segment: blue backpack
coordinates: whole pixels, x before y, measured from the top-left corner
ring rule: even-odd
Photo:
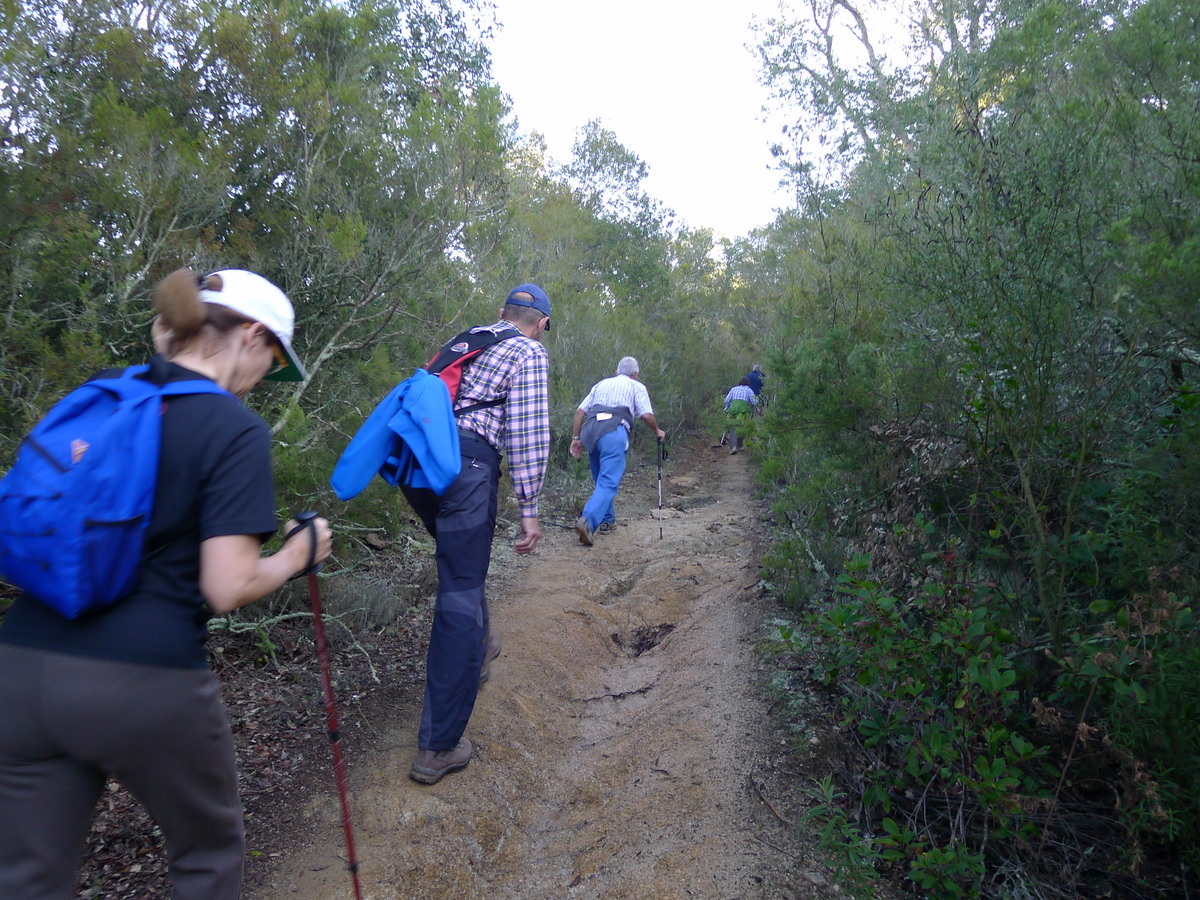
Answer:
[[[487,327],[464,331],[443,346],[429,364],[395,386],[366,419],[340,457],[331,476],[331,486],[340,500],[347,501],[360,493],[377,473],[388,485],[429,489],[441,497],[461,472],[461,459],[456,417],[468,411],[504,404],[503,397],[454,410],[464,368],[480,352],[521,332],[509,327],[496,332]]]
[[[143,556],[143,543],[153,506],[161,440],[162,398],[197,393],[229,394],[207,378],[159,385],[136,377],[150,368],[144,365],[126,369],[121,375],[90,380],[61,399],[31,431],[19,449],[15,463],[0,482],[0,576],[69,619],[108,606],[136,590]]]

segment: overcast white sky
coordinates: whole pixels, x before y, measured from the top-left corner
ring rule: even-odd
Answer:
[[[718,237],[736,237],[773,220],[774,209],[789,205],[787,194],[777,188],[778,179],[768,148],[779,137],[779,118],[770,126],[761,121],[768,92],[758,84],[750,22],[756,12],[762,19],[777,12],[778,0],[604,0],[495,0],[501,28],[493,46],[493,73],[502,90],[510,95],[522,134],[537,131],[546,138],[551,157],[566,163],[579,128],[595,117],[651,169],[644,190],[673,210],[691,227],[711,227]]]

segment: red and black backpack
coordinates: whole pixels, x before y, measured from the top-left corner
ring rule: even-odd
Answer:
[[[505,328],[496,332],[490,327],[480,327],[462,332],[447,342],[425,367],[428,372],[441,378],[449,390],[452,406],[456,402],[465,366],[482,351],[504,340],[521,335],[520,331],[514,328]],[[456,417],[474,410],[501,405],[507,400],[506,395],[494,399],[470,405],[454,411]]]

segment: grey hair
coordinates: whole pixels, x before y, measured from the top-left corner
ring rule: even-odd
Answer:
[[[634,357],[628,356],[621,359],[617,368],[617,374],[620,375],[632,376],[640,372],[638,362]]]

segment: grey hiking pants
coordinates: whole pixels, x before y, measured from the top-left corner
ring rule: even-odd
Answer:
[[[235,900],[241,892],[244,830],[232,736],[216,678],[211,671],[121,663],[0,643],[0,896],[8,900],[65,900],[74,896],[80,857],[96,803],[110,774],[147,808],[165,837],[174,900]]]

